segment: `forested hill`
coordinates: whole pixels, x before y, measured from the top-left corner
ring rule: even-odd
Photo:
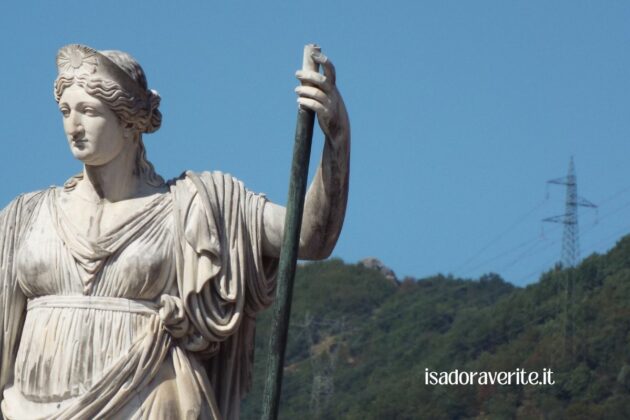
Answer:
[[[522,288],[515,287],[493,274],[475,281],[439,276],[396,285],[377,271],[335,260],[301,266],[296,281],[280,414],[282,419],[370,419],[547,418],[596,419],[627,418],[630,413],[630,237],[625,237],[607,255],[591,255],[572,271],[556,269],[543,275],[538,283]],[[426,368],[435,371],[514,371],[518,368],[534,371],[553,370],[554,385],[489,385],[465,386],[425,385]],[[242,419],[259,419],[268,338],[269,310],[261,315],[257,335],[254,387],[242,407]],[[572,351],[565,350],[565,285],[568,274],[574,278]]]

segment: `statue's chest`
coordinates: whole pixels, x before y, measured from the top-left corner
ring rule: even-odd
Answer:
[[[18,279],[27,297],[60,294],[81,294],[132,298],[153,299],[170,287],[175,277],[174,234],[173,219],[168,201],[156,202],[154,206],[145,207],[146,212],[139,212],[134,216],[119,220],[115,226],[93,240],[83,235],[80,225],[57,209],[51,208],[55,203],[48,200],[34,219],[20,246],[17,258]]]

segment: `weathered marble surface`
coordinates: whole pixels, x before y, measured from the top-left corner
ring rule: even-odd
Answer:
[[[62,186],[20,196],[0,213],[0,323],[4,329],[1,338],[0,386],[3,390],[2,413],[8,419],[175,418],[237,418],[240,399],[249,387],[256,313],[271,304],[274,288],[274,272],[283,230],[284,208],[246,189],[239,180],[219,172],[187,173],[165,183],[147,159],[142,136],[160,128],[159,93],[148,88],[143,70],[130,55],[117,51],[97,51],[82,45],[69,45],[58,51],[55,93],[71,153],[84,164],[84,170]],[[324,67],[324,74],[298,70],[297,77],[304,84],[296,88],[299,104],[315,111],[326,137],[322,161],[307,196],[300,246],[301,258],[317,259],[329,256],[341,230],[348,192],[350,130],[346,110],[335,84],[335,69],[324,55],[313,58]]]

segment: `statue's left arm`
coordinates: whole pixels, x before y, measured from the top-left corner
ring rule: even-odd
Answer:
[[[325,136],[325,143],[321,162],[306,195],[299,247],[299,259],[326,259],[332,252],[340,233],[344,218],[348,196],[350,145],[350,125],[345,105],[336,85],[335,67],[327,57],[320,53],[313,56],[314,61],[322,65],[325,74],[312,71],[297,71],[296,76],[303,84],[296,88],[299,105],[317,113],[319,124]],[[266,256],[279,257],[284,228],[285,207],[268,202],[265,206],[263,218],[263,251]]]

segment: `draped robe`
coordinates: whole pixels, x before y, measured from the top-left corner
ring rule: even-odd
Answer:
[[[57,204],[58,189],[54,188],[18,197],[0,213],[0,326],[0,387],[3,391],[2,412],[6,418],[26,419],[159,418],[238,418],[240,399],[250,386],[256,313],[270,305],[275,287],[276,260],[262,256],[262,218],[266,197],[247,191],[241,182],[224,173],[186,173],[169,183],[170,191],[148,202],[143,208],[93,242],[81,236]]]

